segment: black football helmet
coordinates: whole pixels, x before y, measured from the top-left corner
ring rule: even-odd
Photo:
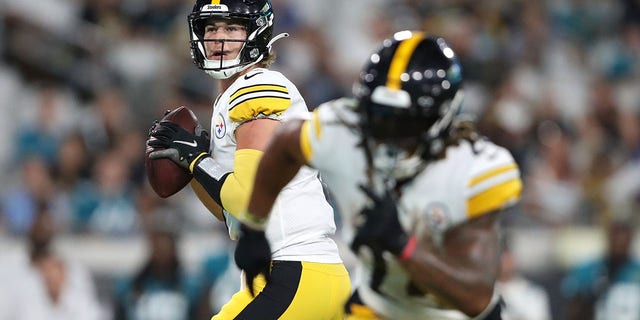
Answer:
[[[408,172],[396,175],[414,174],[418,163],[422,163],[440,154],[444,148],[444,140],[448,134],[454,118],[460,108],[462,100],[462,69],[453,51],[441,37],[428,36],[420,32],[402,31],[385,40],[381,48],[370,56],[370,60],[361,72],[359,80],[354,86],[354,94],[358,100],[358,110],[362,116],[361,126],[364,134],[368,139],[372,139],[379,145],[393,146],[397,151],[411,146],[415,149],[411,155],[404,155],[401,160],[396,159],[395,166],[413,167],[401,169]],[[389,148],[384,153],[390,153]]]
[[[239,72],[246,69],[268,57],[270,52],[272,43],[279,38],[289,34],[282,34],[272,39],[274,14],[270,0],[197,0],[188,19],[190,34],[190,44],[192,59],[198,67],[217,79],[226,79]],[[223,42],[223,47],[225,42],[238,41],[229,39],[209,40],[204,40],[204,30],[210,18],[229,19],[246,27],[247,38],[240,41],[245,43],[237,58],[230,60],[211,60],[207,59],[204,42],[209,41]]]

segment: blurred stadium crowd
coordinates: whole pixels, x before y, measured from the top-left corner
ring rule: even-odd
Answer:
[[[183,104],[194,109],[207,128],[216,88],[212,80],[193,65],[189,54],[187,16],[194,2],[186,0],[0,0],[0,253],[19,266],[21,251],[35,252],[34,228],[41,228],[40,218],[55,226],[51,238],[63,256],[73,258],[86,267],[97,290],[96,305],[104,317],[149,312],[142,309],[126,311],[131,293],[140,293],[153,276],[155,259],[168,266],[172,285],[181,288],[184,298],[166,297],[155,305],[178,306],[188,303],[192,318],[212,312],[217,303],[212,294],[216,282],[236,282],[240,278],[221,276],[229,262],[224,226],[213,218],[188,189],[169,199],[159,199],[145,182],[143,156],[147,128],[166,110]],[[466,79],[465,113],[477,119],[481,132],[509,149],[521,167],[525,185],[522,203],[505,220],[509,246],[521,271],[548,291],[554,320],[562,318],[564,310],[559,279],[576,263],[605,251],[603,227],[613,220],[637,226],[640,201],[640,2],[632,0],[432,0],[325,0],[272,0],[276,14],[276,32],[288,32],[292,36],[276,43],[277,60],[274,68],[286,74],[299,88],[310,106],[347,94],[363,62],[379,41],[402,29],[421,29],[444,36],[461,59]]]

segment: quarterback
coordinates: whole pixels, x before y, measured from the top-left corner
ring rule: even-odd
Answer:
[[[235,255],[236,263],[243,269],[245,276],[244,287],[211,319],[342,319],[343,305],[350,295],[350,279],[339,255],[337,246],[330,237],[336,231],[333,210],[326,200],[316,171],[307,167],[300,168],[276,200],[269,222],[258,227],[251,216],[241,215],[247,203],[259,160],[267,143],[282,120],[299,117],[308,117],[308,109],[296,86],[280,73],[267,69],[273,58],[270,47],[281,35],[272,38],[274,14],[269,0],[197,0],[188,20],[191,39],[191,52],[195,64],[218,81],[220,92],[214,103],[211,122],[211,138],[201,129],[194,135],[169,122],[160,122],[151,131],[150,145],[166,149],[150,154],[152,158],[169,158],[186,168],[193,174],[192,186],[200,199],[218,218],[226,222],[231,238],[238,240]],[[265,252],[270,262],[257,269],[248,268],[244,263],[256,253]],[[260,248],[252,247],[257,242]]]
[[[314,111],[311,119],[290,121],[278,129],[259,165],[254,188],[246,213],[258,221],[267,217],[279,192],[304,164],[318,169],[333,195],[345,226],[343,231],[362,267],[357,273],[356,290],[345,307],[348,319],[500,319],[500,300],[493,290],[498,270],[500,247],[499,217],[503,210],[519,201],[522,185],[518,167],[509,152],[480,136],[470,122],[460,120],[458,114],[463,97],[461,69],[453,51],[443,39],[418,32],[403,31],[384,41],[380,49],[371,56],[354,88],[355,99],[343,98],[323,104]],[[254,265],[266,264],[266,259],[255,259]]]

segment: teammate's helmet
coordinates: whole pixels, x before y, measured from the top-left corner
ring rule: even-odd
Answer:
[[[431,159],[443,150],[445,137],[448,133],[453,119],[460,107],[462,96],[460,88],[462,81],[461,68],[451,48],[439,37],[428,36],[419,32],[402,31],[397,33],[391,38],[384,41],[382,47],[370,57],[369,61],[362,71],[359,80],[354,86],[354,93],[359,101],[359,110],[363,116],[362,126],[365,134],[377,141],[396,145],[400,144],[418,146],[418,155],[423,159]]]
[[[192,59],[198,67],[217,79],[225,79],[259,62],[268,57],[271,48],[274,16],[270,0],[197,0],[188,19],[190,34],[190,44]],[[210,18],[227,19],[245,26],[248,37],[243,41],[219,39],[214,41],[222,42],[224,47],[225,42],[245,42],[237,58],[230,60],[208,60],[203,42],[215,40],[204,40],[204,34],[205,26]]]

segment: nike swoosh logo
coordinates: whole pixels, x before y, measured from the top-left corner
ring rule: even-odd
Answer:
[[[184,141],[180,141],[178,140],[173,142],[177,143],[182,144],[193,147],[197,147],[198,146],[196,141],[194,139],[193,142]]]
[[[259,73],[255,73],[250,75],[248,74],[243,77],[245,78],[243,79],[248,80],[253,77],[257,75],[262,74],[262,72],[257,72]]]

